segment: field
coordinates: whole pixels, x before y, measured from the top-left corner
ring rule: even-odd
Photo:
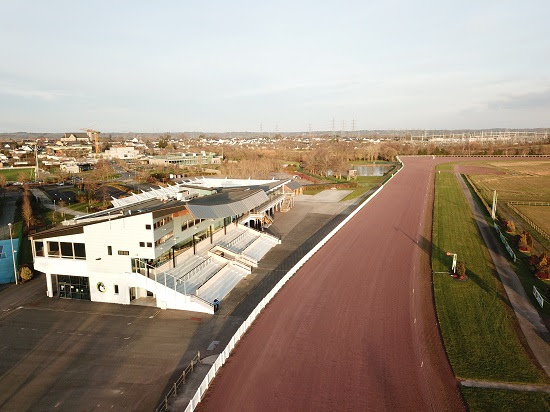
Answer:
[[[499,174],[488,174],[468,173],[473,182],[481,191],[487,202],[492,200],[493,190],[497,190],[499,202],[514,201],[550,201],[550,161],[533,161],[527,162],[519,160],[517,161],[495,161],[483,163],[483,167],[490,167],[494,172]]]
[[[547,233],[550,234],[550,206],[537,206],[519,205],[514,206],[522,213],[530,219]]]
[[[34,168],[18,168],[16,169],[0,169],[0,175],[2,175],[6,176],[7,181],[10,182],[15,182],[18,180],[18,176],[21,172],[26,174],[26,179],[24,180],[29,181],[34,180],[35,173]]]
[[[434,205],[432,256],[433,279],[436,307],[445,346],[456,377],[463,378],[507,382],[521,382],[540,383],[548,380],[542,371],[533,364],[518,338],[516,319],[503,288],[495,275],[492,262],[473,219],[472,214],[452,169],[453,165],[444,165],[439,167],[441,173],[436,175],[436,189]],[[454,280],[447,273],[435,273],[449,271],[451,258],[445,254],[447,250],[458,254],[458,259],[466,262],[469,279],[463,282]]]

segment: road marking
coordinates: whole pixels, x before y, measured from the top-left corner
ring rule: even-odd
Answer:
[[[216,346],[221,342],[219,341],[212,341],[210,345],[208,346],[207,350],[210,351],[214,350]]]

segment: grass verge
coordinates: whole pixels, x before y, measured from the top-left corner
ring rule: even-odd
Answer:
[[[523,392],[495,389],[462,387],[462,392],[471,412],[493,412],[491,411],[519,412],[530,411],[534,412],[550,410],[550,394],[538,392]]]
[[[475,223],[470,209],[452,169],[453,165],[447,164],[439,167],[440,173],[436,173],[432,246],[432,267],[435,272],[449,271],[452,259],[445,252],[451,251],[467,264],[469,280],[464,282],[456,281],[446,274],[434,273],[433,278],[436,307],[445,346],[456,377],[495,381],[535,383],[548,382],[547,376],[533,364],[523,347],[516,333],[515,316],[509,305],[508,299],[500,282],[495,275],[491,259]]]

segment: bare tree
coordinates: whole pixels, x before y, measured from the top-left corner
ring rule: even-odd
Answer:
[[[31,227],[31,226],[34,222],[33,211],[30,201],[30,194],[27,187],[26,189],[25,187],[25,191],[23,195],[23,199],[21,213],[27,229]]]
[[[28,175],[24,172],[19,172],[17,176],[17,181],[21,183],[25,183]]]
[[[3,192],[3,196],[5,196],[5,188],[7,185],[7,179],[5,175],[4,174],[0,174],[0,188],[1,188]]]

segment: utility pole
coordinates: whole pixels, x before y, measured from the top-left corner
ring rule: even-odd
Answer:
[[[333,116],[332,123],[332,136],[334,139],[335,135],[335,120]]]
[[[35,142],[35,151],[34,149],[35,155],[35,182],[39,181],[38,180],[38,163],[37,152],[38,138]]]
[[[352,119],[352,137],[355,131],[355,119]]]

